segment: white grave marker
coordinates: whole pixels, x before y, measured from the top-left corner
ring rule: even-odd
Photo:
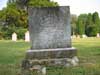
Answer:
[[[82,38],[86,38],[88,37],[84,34],[83,33]]]
[[[17,34],[14,32],[12,35],[12,41],[17,41]]]
[[[97,32],[97,37],[100,37],[100,34],[98,33]]]
[[[30,41],[29,32],[28,30],[25,34],[25,41],[28,42]]]

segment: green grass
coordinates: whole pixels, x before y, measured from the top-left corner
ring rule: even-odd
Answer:
[[[86,62],[90,63],[99,64],[100,62],[100,38],[90,38],[84,39],[85,38],[81,39],[73,39],[73,47],[74,45],[77,49],[78,51],[78,57],[80,58],[80,62],[83,63],[88,63]]]
[[[74,42],[72,43],[74,47],[76,47],[78,51],[77,54],[80,61],[79,66],[73,67],[67,67],[69,68],[61,67],[47,67],[47,75],[100,75],[100,38],[84,38],[80,39],[75,39],[71,40]],[[23,41],[13,42],[9,40],[10,41],[2,40],[0,42],[0,75],[21,75],[20,72],[21,70],[20,65],[23,58],[24,60],[25,52],[26,50],[30,48],[30,47],[29,43],[27,43]]]
[[[25,52],[28,48],[29,50],[29,43],[26,43],[22,41],[15,42],[9,41],[2,40],[4,41],[0,41],[0,64],[13,64],[17,63],[21,61],[25,54]]]

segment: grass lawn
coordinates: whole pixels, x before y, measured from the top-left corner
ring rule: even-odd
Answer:
[[[79,39],[75,39],[71,40],[74,42],[71,44],[74,44],[72,45],[78,49],[78,53],[77,54],[80,61],[79,66],[73,67],[67,67],[69,68],[61,67],[47,67],[47,75],[100,75],[100,38],[83,38]],[[5,41],[7,40],[1,40],[0,43],[0,75],[21,75],[20,72],[20,66],[21,62],[25,55],[25,51],[30,48],[30,44],[23,41],[13,42],[9,40]]]

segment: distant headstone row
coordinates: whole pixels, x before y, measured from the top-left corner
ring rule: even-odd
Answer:
[[[83,35],[79,36],[81,35],[72,35],[71,38],[87,38],[88,36],[84,34]]]
[[[29,32],[28,30],[25,34],[25,42],[29,42],[30,40]],[[81,36],[79,35],[75,36],[77,35],[72,35],[71,38],[82,38],[80,37],[84,38],[88,38],[88,36],[86,36],[85,34]],[[17,41],[17,34],[14,32],[12,35],[12,41]],[[98,32],[97,34],[97,38],[100,38],[100,34]]]
[[[71,38],[88,38],[88,36],[84,34],[83,35],[79,36],[81,35],[72,35]],[[97,33],[97,36],[95,37],[100,38],[100,33]]]
[[[28,30],[25,34],[25,42],[29,42],[30,41],[29,32]],[[17,41],[17,34],[14,32],[12,35],[12,41]]]

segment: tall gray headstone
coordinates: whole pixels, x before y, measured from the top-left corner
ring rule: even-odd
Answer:
[[[28,49],[26,56],[26,60],[28,60],[34,64],[34,65],[38,63],[38,64],[45,65],[63,65],[63,66],[67,65],[68,62],[72,60],[75,61],[75,60],[71,58],[74,58],[76,55],[76,49],[72,47],[71,42],[71,33],[70,16],[70,10],[69,6],[60,6],[58,7],[30,7],[28,8],[28,12],[29,18],[28,16],[29,22],[29,27],[30,37],[31,47],[29,51]]]
[[[67,7],[52,7],[48,8],[29,8],[29,28],[31,39],[31,46],[32,44],[31,48],[32,50],[37,49],[50,49],[54,48],[52,49],[61,48],[66,48],[71,47],[71,37],[70,39],[71,33],[71,32],[70,28],[71,30],[70,26],[71,28],[70,23],[70,14],[69,7],[65,8]]]

